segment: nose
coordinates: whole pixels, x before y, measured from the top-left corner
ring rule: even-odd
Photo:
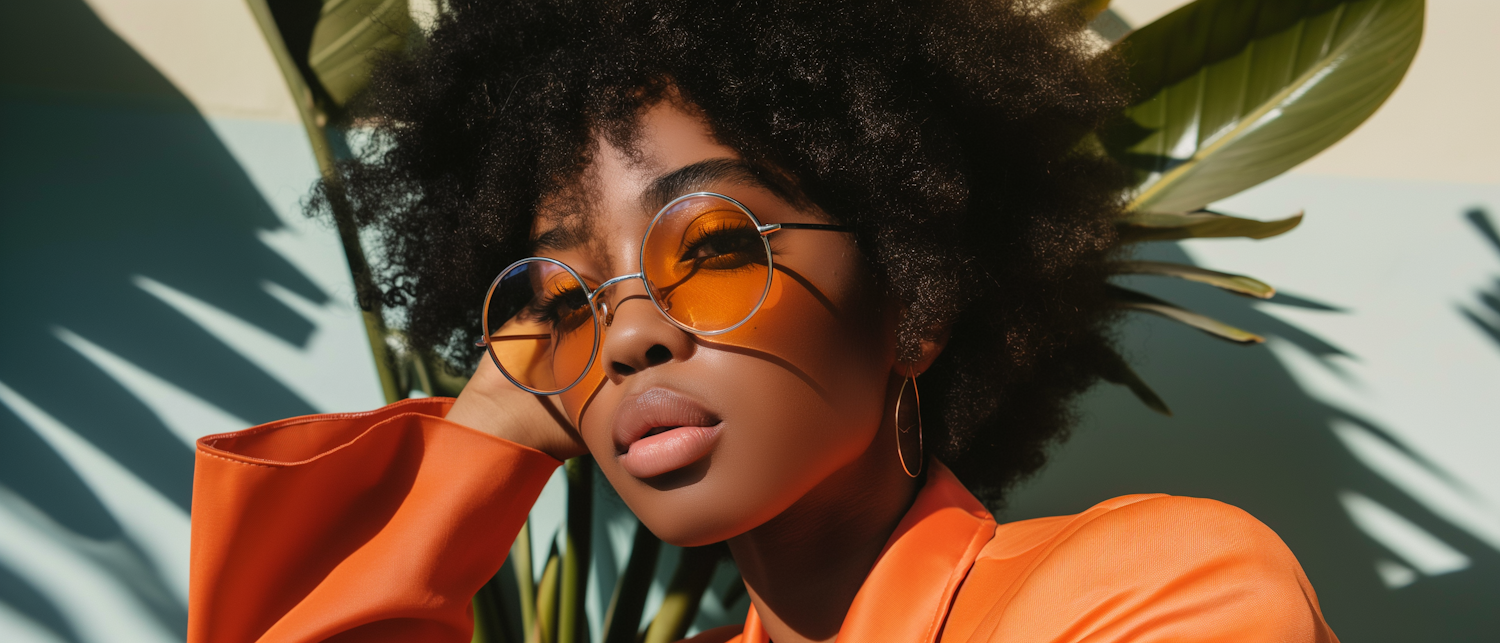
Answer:
[[[623,378],[640,372],[648,368],[687,358],[695,348],[691,334],[672,324],[656,307],[645,290],[643,279],[635,278],[612,285],[609,292],[601,293],[601,322],[605,322],[600,352],[600,358],[610,379],[617,383]]]

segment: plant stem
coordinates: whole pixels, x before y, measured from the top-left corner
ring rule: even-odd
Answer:
[[[328,116],[319,109],[312,91],[287,46],[266,0],[246,0],[280,69],[304,127],[315,158],[327,187],[328,200],[339,234],[364,320],[367,335],[385,399],[389,404],[407,396],[400,390],[393,355],[387,343],[378,290],[374,284],[366,257],[360,243],[351,205],[347,201],[336,170],[337,161],[326,125]]]

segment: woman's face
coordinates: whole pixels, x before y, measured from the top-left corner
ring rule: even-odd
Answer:
[[[894,443],[879,448],[872,443],[884,424],[895,359],[895,309],[880,294],[849,233],[817,230],[785,230],[770,235],[775,268],[769,293],[759,311],[747,323],[723,335],[699,336],[676,327],[653,304],[639,279],[626,280],[599,295],[614,316],[603,332],[595,364],[582,383],[558,397],[604,474],[628,505],[654,533],[671,543],[687,546],[723,541],[765,523],[806,497],[845,494],[828,486],[856,484],[860,467],[899,467]],[[764,223],[832,223],[818,211],[796,207],[740,169],[737,152],[716,142],[701,119],[666,100],[644,113],[636,155],[627,155],[601,139],[578,198],[554,198],[535,221],[533,239],[547,238],[537,253],[569,264],[592,286],[638,270],[642,235],[665,199],[696,191],[718,192],[740,201]]]

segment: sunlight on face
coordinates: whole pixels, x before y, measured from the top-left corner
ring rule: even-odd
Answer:
[[[659,536],[677,545],[703,545],[744,533],[790,508],[837,473],[871,459],[896,472],[893,450],[870,447],[881,426],[895,355],[895,309],[880,295],[869,269],[848,233],[822,230],[784,230],[770,236],[774,265],[769,289],[758,312],[742,325],[724,334],[700,335],[681,329],[656,308],[640,278],[622,281],[597,295],[607,318],[595,363],[579,384],[559,397],[604,473],[633,511]],[[631,158],[602,139],[586,174],[588,211],[571,217],[539,216],[534,228],[539,239],[561,226],[572,226],[568,244],[548,244],[537,252],[573,267],[591,287],[640,270],[641,240],[662,199],[707,190],[732,197],[764,223],[830,223],[825,214],[792,205],[741,169],[736,152],[714,141],[703,121],[669,100],[644,112],[638,154]],[[730,301],[740,295],[723,281],[694,301]],[[751,242],[765,256],[753,235],[749,240],[716,241],[715,257]],[[724,224],[706,225],[722,236]]]

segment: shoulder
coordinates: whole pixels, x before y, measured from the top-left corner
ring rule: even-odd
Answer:
[[[1300,570],[1289,549],[1274,531],[1242,509],[1219,501],[1199,498],[1155,495],[1117,498],[1100,504],[1078,516],[1073,529],[1061,533],[1053,554],[1128,554],[1130,559],[1146,558],[1159,565],[1166,564],[1171,568],[1188,568],[1233,560],[1240,565],[1252,565],[1282,572]],[[1118,564],[1133,568],[1129,560],[1120,560]]]
[[[1208,499],[1150,494],[1118,497],[1102,502],[1079,514],[1035,519],[1001,524],[997,528],[995,537],[980,555],[980,559],[1027,559],[1045,561],[1064,553],[1100,555],[1112,553],[1130,554],[1136,557],[1160,552],[1180,564],[1194,564],[1201,556],[1216,556],[1231,552],[1246,554],[1255,560],[1287,562],[1291,554],[1279,537],[1268,527],[1245,511],[1228,504]]]
[[[986,640],[1050,640],[1094,637],[1099,640],[1164,638],[1315,641],[1326,630],[1311,587],[1291,551],[1269,527],[1237,507],[1207,499],[1156,495],[1123,497],[1104,502],[1078,515],[1034,521],[1022,555],[1005,558],[1004,546],[986,552],[996,564],[1008,560],[1013,581],[991,606],[988,621],[995,628]],[[997,541],[1002,541],[1007,524],[997,531]],[[1014,523],[1019,534],[1027,523]],[[1144,636],[1149,631],[1163,636]]]
[[[1170,496],[1134,497],[1111,500],[1079,515],[1066,529],[1062,530],[1027,578],[1030,584],[1070,584],[1086,577],[1092,585],[1129,591],[1203,584],[1203,590],[1215,594],[1222,592],[1261,594],[1279,592],[1301,603],[1302,570],[1291,551],[1273,530],[1246,512],[1229,504],[1207,499]]]

